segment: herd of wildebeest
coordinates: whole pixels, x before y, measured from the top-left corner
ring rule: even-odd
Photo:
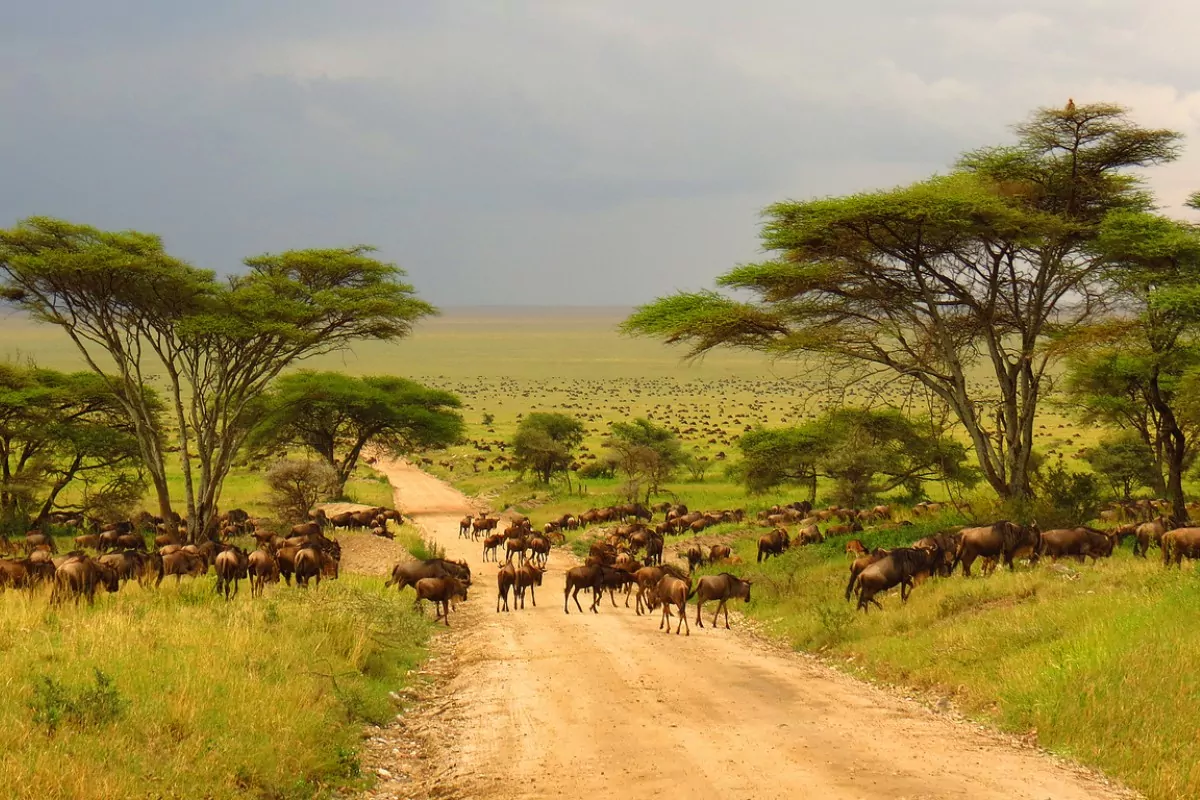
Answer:
[[[751,581],[726,571],[693,579],[697,566],[741,564],[730,545],[719,541],[704,548],[696,538],[675,548],[687,568],[663,562],[667,536],[700,533],[714,525],[754,523],[771,529],[758,538],[756,560],[761,563],[794,547],[822,543],[829,537],[864,535],[846,540],[845,551],[852,560],[844,598],[856,597],[858,609],[882,608],[878,595],[898,586],[902,601],[927,577],[950,577],[960,565],[967,578],[977,560],[986,576],[1000,563],[1013,569],[1016,562],[1069,557],[1081,562],[1107,557],[1127,538],[1134,539],[1133,554],[1145,557],[1152,545],[1160,546],[1164,565],[1179,565],[1183,558],[1200,558],[1200,527],[1172,527],[1164,502],[1145,500],[1109,508],[1099,516],[1109,529],[1080,526],[1041,531],[1037,525],[1003,521],[948,530],[894,548],[869,548],[865,531],[905,526],[948,509],[937,503],[921,503],[906,511],[883,505],[869,509],[815,508],[808,501],[773,507],[748,520],[745,510],[691,511],[684,505],[631,503],[560,516],[536,530],[527,516],[468,515],[459,522],[459,538],[482,543],[481,561],[497,563],[497,612],[525,607],[526,595],[536,607],[536,588],[542,585],[552,545],[565,544],[567,532],[594,527],[584,563],[564,570],[564,614],[573,602],[581,613],[580,592],[591,593],[590,610],[598,614],[606,591],[614,608],[618,591],[624,593],[626,609],[633,599],[637,615],[660,611],[660,630],[690,630],[686,605],[694,600],[696,623],[703,628],[702,604],[715,601],[713,626],[723,611],[728,629],[728,600],[750,600]],[[129,579],[155,588],[169,575],[179,580],[215,572],[215,591],[231,600],[243,578],[250,582],[252,596],[261,596],[267,583],[294,582],[300,587],[338,576],[342,545],[328,534],[339,529],[360,529],[391,539],[390,524],[404,524],[399,511],[375,507],[329,515],[319,509],[288,529],[286,536],[260,526],[244,511],[234,510],[221,515],[219,537],[196,544],[184,544],[186,527],[182,519],[164,520],[144,512],[126,521],[100,526],[74,537],[72,552],[59,555],[54,537],[35,529],[21,542],[1,540],[0,587],[32,589],[49,584],[51,603],[93,601],[98,588],[116,593]],[[446,626],[455,600],[465,600],[473,579],[468,562],[436,558],[396,563],[386,586],[414,587],[417,603],[430,599]],[[87,521],[63,516],[47,521],[86,530]],[[250,551],[231,542],[237,536],[252,537],[257,547]]]
[[[590,610],[597,614],[606,591],[615,608],[617,591],[625,592],[625,607],[634,599],[636,614],[661,608],[660,629],[670,631],[670,618],[677,615],[676,633],[689,629],[686,604],[696,601],[696,623],[703,627],[701,608],[706,601],[717,601],[713,625],[723,610],[728,628],[728,600],[750,598],[751,581],[726,572],[693,579],[694,569],[704,565],[735,565],[741,562],[727,543],[715,543],[704,549],[697,540],[677,550],[687,569],[663,562],[666,537],[675,534],[697,534],[714,524],[746,522],[744,509],[699,512],[668,503],[651,506],[633,503],[560,516],[535,531],[528,517],[515,516],[500,531],[501,517],[482,514],[461,519],[458,537],[482,542],[481,560],[498,563],[496,612],[512,608],[523,608],[527,591],[536,606],[535,587],[541,586],[551,545],[564,542],[564,532],[604,525],[590,544],[584,565],[566,569],[564,584],[564,613],[573,601],[580,612],[579,592],[591,593]],[[878,595],[898,586],[903,603],[917,584],[930,577],[949,577],[960,567],[967,578],[978,560],[986,576],[1000,563],[1014,569],[1016,561],[1069,558],[1082,562],[1108,557],[1127,537],[1134,540],[1134,554],[1144,557],[1152,545],[1161,546],[1164,565],[1179,565],[1183,557],[1200,558],[1200,528],[1173,528],[1164,502],[1147,500],[1106,509],[1100,519],[1117,523],[1106,531],[1086,525],[1042,531],[1036,523],[1022,525],[1005,520],[983,525],[971,525],[923,537],[904,547],[869,548],[862,538],[849,538],[844,548],[851,561],[845,599],[856,598],[858,609],[881,608]],[[886,505],[863,510],[833,507],[817,510],[808,502],[798,502],[761,511],[755,521],[772,529],[757,541],[757,562],[779,556],[792,547],[824,542],[827,537],[852,535],[873,528],[901,528],[917,517],[935,517],[947,508],[937,503],[920,503],[904,512]],[[444,577],[436,562],[427,562],[418,576],[411,565],[398,565],[392,581],[402,588],[418,578]],[[459,582],[462,598],[471,576],[464,563],[456,562],[456,575],[444,575]]]
[[[228,599],[236,596],[241,580],[249,580],[252,596],[261,596],[267,583],[294,582],[300,587],[338,576],[341,557],[341,543],[325,534],[336,529],[362,528],[390,539],[389,523],[402,524],[402,517],[396,510],[373,508],[327,516],[323,510],[314,510],[307,521],[290,526],[285,537],[269,527],[261,527],[244,511],[236,509],[220,515],[218,537],[197,543],[186,543],[186,521],[179,517],[167,520],[144,511],[128,520],[100,525],[78,517],[55,515],[44,522],[87,532],[74,536],[72,551],[59,555],[55,537],[40,530],[30,530],[21,542],[0,538],[0,548],[9,554],[0,560],[0,588],[32,589],[49,584],[52,604],[84,598],[92,605],[98,588],[115,593],[129,580],[157,588],[167,576],[175,576],[177,585],[184,576],[200,577],[212,570],[216,576],[215,591]],[[230,541],[235,536],[253,537],[256,547],[250,551]]]

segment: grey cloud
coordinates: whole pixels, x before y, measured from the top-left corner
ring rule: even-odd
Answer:
[[[247,254],[289,247],[364,241],[406,266],[422,293],[439,304],[634,303],[677,287],[705,285],[717,271],[757,256],[757,211],[772,200],[851,191],[909,181],[946,168],[964,148],[997,141],[1035,105],[1099,99],[1126,101],[1149,123],[1200,129],[1200,69],[1151,40],[1194,41],[1200,13],[1181,5],[1163,13],[1139,13],[1135,2],[889,2],[858,0],[837,4],[683,2],[430,3],[302,0],[192,4],[126,0],[102,5],[81,1],[21,5],[0,32],[0,148],[0,224],[37,212],[160,232],[181,256],[224,270]],[[1190,186],[1190,160],[1156,178],[1173,203]]]

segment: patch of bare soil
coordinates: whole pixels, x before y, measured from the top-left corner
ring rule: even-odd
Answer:
[[[818,798],[868,800],[967,798],[987,800],[1074,800],[1131,796],[1100,777],[1017,742],[837,672],[812,658],[788,651],[745,630],[699,627],[690,606],[691,636],[663,635],[657,615],[645,618],[605,597],[598,614],[562,607],[563,572],[575,563],[566,551],[556,548],[535,608],[495,613],[495,565],[481,563],[479,543],[458,538],[457,520],[472,505],[450,487],[399,461],[377,464],[394,483],[400,503],[445,547],[448,557],[468,559],[476,576],[470,599],[451,615],[451,629],[435,641],[435,656],[424,669],[429,680],[412,692],[410,707],[396,725],[371,732],[365,764],[382,777],[371,798],[537,798],[627,795],[734,798]]]

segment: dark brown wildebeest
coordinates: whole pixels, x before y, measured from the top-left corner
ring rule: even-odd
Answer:
[[[497,574],[497,584],[498,590],[496,610],[499,614],[502,603],[505,612],[510,611],[508,597],[509,591],[513,589],[514,597],[514,607],[516,598],[515,585],[517,581],[517,568],[510,562],[506,562],[499,570]]]
[[[712,564],[718,563],[724,559],[729,559],[732,555],[732,551],[730,545],[718,544],[711,545],[709,556],[709,563]]]
[[[826,536],[838,536],[863,531],[863,525],[856,519],[849,524],[842,524],[829,526],[826,531]]]
[[[289,533],[289,537],[317,537],[322,535],[322,527],[316,522],[307,522],[291,526]],[[255,537],[258,538],[258,533]]]
[[[471,586],[471,576],[469,568],[464,562],[458,562],[435,558],[421,561],[400,562],[393,567],[392,575],[385,583],[385,588],[395,584],[399,590],[403,590],[406,586],[415,586],[416,582],[422,578],[445,577],[454,577],[467,586]]]
[[[518,570],[515,588],[516,597],[520,602],[520,607],[524,610],[525,594],[528,589],[533,606],[536,607],[536,599],[533,586],[541,586],[545,570],[532,563],[527,563]]]
[[[117,537],[116,544],[118,549],[135,550],[145,552],[147,549],[144,537],[138,533],[131,533],[127,534],[122,534]]]
[[[1073,557],[1082,564],[1089,555],[1094,561],[1101,557],[1109,557],[1112,553],[1114,541],[1110,536],[1098,530],[1084,526],[1069,529],[1053,529],[1042,533],[1039,555],[1049,557],[1055,562],[1061,557]]]
[[[675,633],[678,635],[681,627],[687,627],[687,636],[690,636],[690,626],[687,621],[686,606],[691,587],[690,580],[682,580],[666,573],[652,590],[652,602],[656,605],[661,604],[662,610],[659,629],[665,628],[666,633],[670,633],[669,619],[672,613],[669,608],[673,605],[677,608],[679,619]]]
[[[858,608],[866,612],[871,602],[882,610],[882,606],[875,595],[900,584],[902,602],[906,602],[915,581],[922,575],[931,573],[936,567],[934,551],[921,548],[896,548],[883,558],[865,568],[858,578],[858,587],[859,597]]]
[[[942,532],[920,539],[911,546],[935,551],[941,558],[935,573],[947,578],[950,574],[961,538],[961,532]],[[990,569],[985,569],[985,574],[990,574]],[[994,568],[994,560],[991,560],[991,568]]]
[[[158,575],[155,582],[156,588],[160,585],[165,575],[174,575],[178,586],[183,576],[188,575],[193,577],[203,575],[206,571],[206,565],[203,558],[197,554],[181,549],[177,551],[161,555],[162,570]]]
[[[1139,555],[1144,558],[1146,557],[1151,543],[1159,546],[1162,535],[1170,528],[1170,521],[1164,516],[1159,516],[1153,520],[1138,525],[1135,532],[1136,540],[1134,547],[1134,555]]]
[[[1172,560],[1176,567],[1181,567],[1182,559],[1186,557],[1192,559],[1200,558],[1200,528],[1189,527],[1187,528],[1179,528],[1166,532],[1161,536],[1160,543],[1163,555],[1163,563],[1165,567],[1171,566]]]
[[[453,576],[420,578],[415,584],[416,596],[414,604],[419,605],[422,600],[432,600],[435,604],[435,610],[439,612],[435,618],[435,622],[439,619],[443,619],[447,627],[449,627],[448,617],[451,610],[451,601],[458,598],[464,601],[468,600],[468,586]],[[439,609],[444,608],[444,613]]]
[[[286,584],[290,587],[292,577],[295,571],[295,558],[301,547],[290,545],[278,548],[275,552],[277,567],[280,574],[284,579]]]
[[[505,542],[506,538],[502,533],[494,533],[486,536],[483,543],[483,561],[487,562],[490,560],[498,562],[498,549],[500,545]],[[489,560],[489,554],[492,556]]]
[[[601,565],[602,574],[601,583],[602,590],[608,590],[613,607],[616,608],[615,597],[615,592],[620,589],[624,589],[638,583],[633,572],[604,565]]]
[[[143,571],[146,558],[144,554],[136,550],[129,549],[118,553],[110,553],[99,556],[96,560],[100,563],[108,566],[117,572],[119,580],[123,582],[140,577]]]
[[[564,600],[564,612],[569,614],[568,601],[573,598],[581,614],[583,610],[578,600],[578,594],[581,589],[588,588],[592,591],[593,596],[590,610],[594,613],[598,613],[598,607],[603,594],[603,567],[599,565],[592,565],[588,566],[575,567],[568,570],[565,577]]]
[[[887,556],[891,551],[881,548],[877,548],[869,554],[860,557],[851,563],[849,570],[850,577],[845,594],[845,599],[849,601],[857,586],[859,577],[866,568]]]
[[[98,534],[87,534],[76,536],[73,541],[75,548],[80,549],[88,548],[95,550],[99,550],[100,543]]]
[[[701,613],[703,603],[709,600],[719,600],[712,624],[715,628],[718,615],[724,610],[725,614],[725,627],[729,630],[727,603],[730,598],[742,598],[746,603],[750,601],[751,581],[741,579],[728,573],[720,573],[719,575],[702,577],[688,597],[695,597],[698,627],[703,628]]]
[[[699,566],[703,566],[705,562],[705,557],[702,549],[697,545],[693,544],[688,549],[685,556],[689,566],[689,571],[693,571]]]
[[[57,553],[57,546],[53,537],[39,532],[28,532],[25,537],[25,547],[27,554],[38,548],[43,548],[52,553]]]
[[[318,589],[323,576],[338,578],[338,562],[333,556],[315,547],[302,547],[296,554],[294,560],[294,574],[297,585],[306,588],[310,580],[315,578]]]
[[[646,546],[645,563],[649,565],[656,565],[661,563],[664,546],[664,541],[661,535],[651,534],[647,539]]]
[[[550,550],[550,542],[546,537],[539,535],[535,535],[529,539],[528,548],[532,554],[531,559],[544,569],[545,568]]]
[[[232,596],[236,597],[240,580],[248,576],[248,555],[239,548],[232,547],[217,554],[214,564],[216,576],[215,592],[220,595],[223,591],[226,601],[231,600],[230,587],[231,583],[233,590]]]
[[[247,570],[250,582],[252,597],[262,596],[267,582],[277,583],[280,576],[278,561],[267,550],[257,549],[247,556]]]
[[[460,520],[459,525],[459,538],[472,538],[471,531],[473,518],[469,514]]]
[[[0,590],[6,587],[17,589],[31,588],[43,580],[52,580],[55,572],[55,568],[52,562],[36,562],[29,558],[21,560],[0,559]]]
[[[55,570],[55,584],[51,596],[51,604],[64,603],[69,596],[73,596],[77,606],[81,597],[86,597],[89,605],[94,605],[94,598],[97,587],[102,587],[112,594],[119,591],[120,583],[116,570],[84,556],[69,559]]]
[[[825,538],[816,524],[812,524],[799,528],[797,538],[797,542],[801,545],[814,544],[824,542]]]
[[[525,561],[525,554],[528,546],[525,537],[521,535],[507,537],[505,542],[506,554],[506,563],[511,563],[514,552],[518,557],[518,565],[523,565]]]
[[[1040,545],[1040,531],[1035,523],[1024,527],[1004,520],[991,525],[963,529],[950,573],[962,562],[964,576],[970,577],[970,566],[977,557],[1000,559],[1012,571],[1016,559],[1027,554],[1032,564],[1036,564]]]
[[[787,530],[779,527],[758,540],[757,562],[761,563],[772,555],[779,556],[789,548],[790,540]]]
[[[472,538],[476,539],[482,534],[488,534],[496,528],[500,520],[494,517],[480,517],[472,520]]]

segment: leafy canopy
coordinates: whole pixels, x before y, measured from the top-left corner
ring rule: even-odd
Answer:
[[[533,412],[522,419],[512,440],[514,458],[519,471],[532,471],[540,482],[549,483],[555,473],[565,473],[573,462],[575,449],[582,443],[585,431],[583,424],[577,418],[556,412]]]
[[[385,376],[352,377],[341,373],[301,371],[279,377],[265,401],[262,414],[250,439],[254,449],[280,444],[294,444],[310,448],[334,470],[336,494],[341,494],[363,451],[374,446],[396,455],[453,445],[462,438],[464,427],[460,399],[454,394],[399,377]]]

